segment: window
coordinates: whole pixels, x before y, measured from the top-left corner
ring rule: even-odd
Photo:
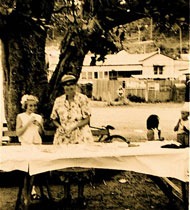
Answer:
[[[159,70],[159,74],[163,74],[163,66],[160,66]]]
[[[87,79],[86,74],[86,72],[82,72],[82,79]]]
[[[159,75],[163,74],[163,67],[165,66],[154,65],[154,74],[156,75],[160,74]]]
[[[157,66],[154,66],[154,73],[155,75],[158,74],[158,70]]]
[[[99,78],[102,79],[103,79],[103,72],[99,72]]]
[[[92,79],[92,72],[88,72],[88,79]]]
[[[122,82],[122,86],[125,90],[125,85],[126,87],[125,81]]]
[[[98,79],[98,72],[94,72],[94,79]]]
[[[109,79],[112,80],[117,80],[117,72],[113,70],[109,72]]]

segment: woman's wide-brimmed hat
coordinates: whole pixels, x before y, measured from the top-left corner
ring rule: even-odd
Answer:
[[[69,83],[67,82],[71,82],[75,83],[76,81],[76,77],[73,75],[64,75],[61,79],[61,83],[64,84]]]

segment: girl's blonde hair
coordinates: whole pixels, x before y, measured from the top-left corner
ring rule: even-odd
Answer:
[[[36,102],[37,104],[39,102],[38,98],[36,96],[32,95],[25,94],[27,95],[23,95],[20,102],[22,106],[23,109],[26,109],[27,101],[31,100]]]

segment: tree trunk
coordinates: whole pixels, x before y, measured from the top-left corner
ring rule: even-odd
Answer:
[[[76,35],[74,31],[68,31],[64,37],[61,45],[60,56],[59,62],[54,72],[50,81],[50,93],[51,105],[52,105],[56,97],[61,96],[59,95],[63,94],[63,90],[60,84],[61,77],[65,74],[71,74],[75,75],[77,79],[80,77],[80,73],[82,68],[84,58],[88,51],[87,42],[87,40],[85,36],[81,39],[81,35],[79,34]]]
[[[21,110],[19,105],[22,95],[27,94],[32,94],[37,96],[41,102],[46,95],[47,85],[48,85],[46,72],[44,68],[45,64],[45,56],[44,52],[45,46],[45,34],[44,32],[38,35],[35,34],[35,31],[25,31],[23,27],[23,30],[18,32],[14,31],[10,31],[7,36],[2,38],[3,43],[4,57],[3,67],[4,69],[5,87],[4,91],[6,112],[6,117],[8,124],[9,129],[14,129],[16,116]]]
[[[48,88],[47,73],[45,69],[45,46],[47,31],[43,25],[41,19],[44,18],[48,24],[53,8],[54,0],[46,2],[46,0],[36,1],[26,0],[28,1],[21,1],[17,2],[17,6],[15,11],[5,18],[4,24],[0,33],[0,38],[2,39],[3,47],[2,59],[4,75],[4,87],[5,109],[6,118],[8,125],[8,129],[13,130],[15,129],[16,121],[16,115],[22,111],[20,101],[23,94],[32,94],[37,96],[40,102],[39,104],[40,110],[38,111],[46,116],[46,107]]]

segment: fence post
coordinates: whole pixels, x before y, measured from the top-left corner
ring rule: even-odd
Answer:
[[[146,81],[145,96],[145,101],[148,102],[148,81]]]
[[[3,69],[1,59],[0,60],[0,114],[1,112],[0,117],[0,145],[2,145],[3,127],[4,110],[4,106],[3,91]],[[1,58],[2,48],[2,43],[0,39],[0,56]]]
[[[186,84],[185,82],[186,87],[185,96],[185,100],[186,102],[190,102],[190,74],[186,74]]]

